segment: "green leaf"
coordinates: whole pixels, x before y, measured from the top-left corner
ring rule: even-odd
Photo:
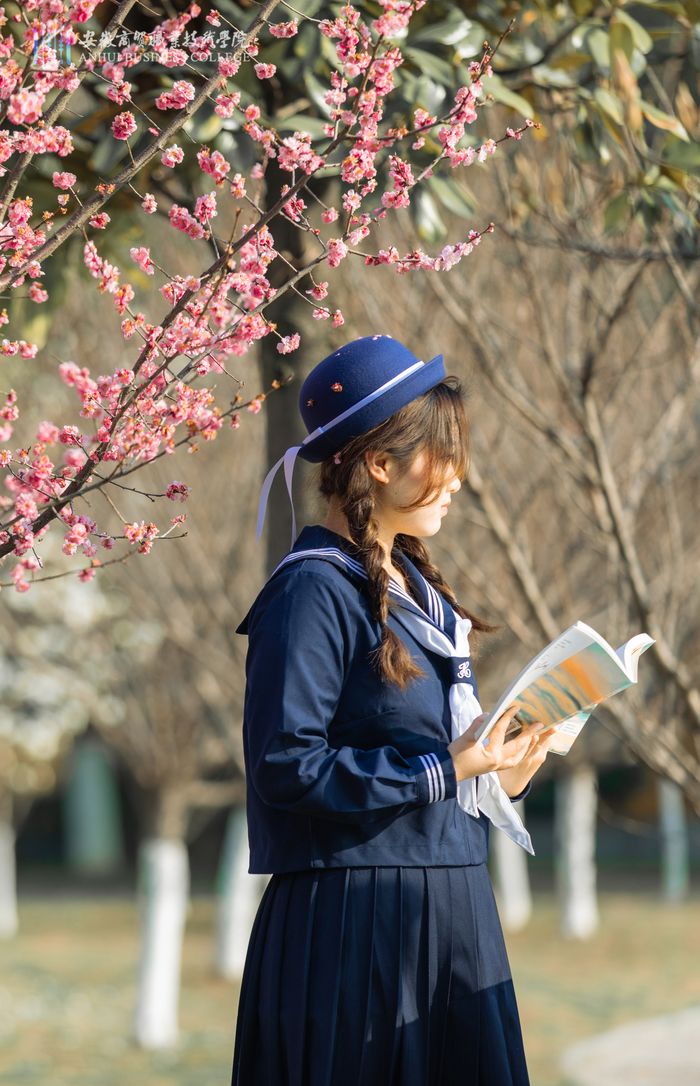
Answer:
[[[328,123],[327,120],[310,116],[307,114],[294,114],[279,121],[276,126],[279,131],[284,132],[292,132],[296,130],[309,133],[313,139],[319,139],[325,136],[323,129],[324,125]]]
[[[626,24],[630,31],[636,47],[645,54],[651,51],[653,44],[652,39],[644,27],[633,18],[622,8],[617,8],[613,18]]]
[[[457,8],[453,8],[445,19],[436,22],[432,22],[415,32],[411,32],[411,42],[429,46],[440,45],[459,46],[468,40],[474,29],[475,24],[460,12]],[[479,27],[479,35],[483,40],[483,30]]]
[[[689,137],[687,131],[678,118],[666,113],[645,100],[641,100],[640,105],[643,113],[647,120],[656,127],[669,132],[679,139],[689,142]]]
[[[665,162],[676,168],[689,171],[700,169],[700,143],[693,141],[683,142],[671,137],[665,143],[661,156]]]
[[[609,71],[610,67],[610,42],[609,37],[603,27],[595,26],[586,33],[585,38],[586,47],[591,54],[597,67],[603,71]]]
[[[596,88],[593,95],[595,101],[603,111],[619,125],[624,124],[624,112],[622,104],[619,99],[609,91],[603,88]]]
[[[610,233],[621,230],[628,218],[629,210],[629,202],[627,193],[624,190],[615,196],[608,204],[604,212],[604,229],[606,233]]]
[[[620,50],[626,57],[628,61],[631,61],[635,50],[635,42],[631,31],[628,25],[614,15],[611,19],[610,24],[610,50],[613,56],[616,50]]]
[[[570,74],[566,71],[551,65],[538,65],[532,69],[529,77],[533,83],[539,86],[548,87],[572,88],[577,86],[577,80]]]
[[[454,179],[434,175],[427,180],[428,188],[433,191],[445,208],[461,217],[466,218],[473,217],[475,210],[475,205],[471,192]]]
[[[419,188],[413,195],[410,206],[411,217],[415,223],[418,234],[422,241],[429,243],[435,243],[445,240],[447,236],[447,230],[444,222],[430,193],[423,188]]]
[[[415,65],[420,72],[428,75],[442,84],[449,87],[453,86],[455,79],[454,67],[450,64],[433,53],[407,45],[403,49],[403,55]]]
[[[500,77],[495,74],[484,81],[485,90],[493,95],[495,101],[507,106],[519,113],[524,117],[532,117],[534,110],[527,100],[507,87]]]
[[[303,76],[306,88],[310,97],[317,107],[319,111],[324,117],[329,118],[331,112],[330,108],[324,99],[324,93],[327,93],[329,87],[325,87],[309,68],[305,66],[303,70]]]

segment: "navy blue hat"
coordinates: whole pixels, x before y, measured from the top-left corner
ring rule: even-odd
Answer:
[[[361,337],[346,344],[318,363],[303,382],[299,396],[299,409],[308,432],[301,445],[291,446],[269,471],[263,483],[258,510],[256,539],[260,538],[271,484],[280,465],[284,462],[286,484],[292,509],[292,547],[297,536],[291,482],[296,456],[315,463],[325,460],[351,439],[376,427],[401,408],[446,378],[442,354],[426,362],[417,358],[409,349],[387,334]]]

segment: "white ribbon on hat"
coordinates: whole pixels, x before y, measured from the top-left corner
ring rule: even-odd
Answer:
[[[258,509],[256,533],[256,543],[261,537],[270,489],[275,475],[281,464],[284,463],[285,479],[292,512],[292,526],[290,547],[293,546],[296,536],[296,524],[292,492],[292,478],[297,455],[303,447],[386,392],[395,385],[425,364],[424,360],[419,360],[396,375],[372,392],[334,418],[324,426],[320,426],[306,436],[300,445],[290,446],[268,472],[262,486]]]
[[[535,854],[529,834],[495,771],[461,781],[457,785],[457,800],[462,810],[475,817],[479,817],[479,811],[483,812],[496,827],[531,854]],[[468,635],[472,627],[471,619],[459,616],[453,608],[456,622],[454,647],[448,635],[412,611],[402,607],[393,614],[425,647],[441,655],[463,658],[470,655]],[[452,683],[448,695],[451,714],[452,741],[465,732],[476,717],[483,712],[471,683],[458,681]]]

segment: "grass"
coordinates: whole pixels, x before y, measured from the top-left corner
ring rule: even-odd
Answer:
[[[0,944],[0,1084],[7,1086],[122,1086],[126,1081],[151,1086],[229,1086],[237,995],[235,986],[216,977],[213,967],[213,901],[198,897],[191,906],[184,952],[180,1014],[181,1040],[176,1051],[155,1055],[138,1049],[130,1039],[137,957],[137,914],[129,899],[83,899],[47,896],[21,903],[21,933],[16,939]],[[608,892],[600,895],[601,927],[595,938],[579,944],[559,936],[556,906],[550,894],[536,893],[533,919],[526,930],[506,936],[519,1005],[533,1086],[561,1086],[557,1069],[559,1052],[575,1041],[624,1022],[700,1004],[700,932],[697,890],[692,899],[678,906],[663,905],[650,893]]]

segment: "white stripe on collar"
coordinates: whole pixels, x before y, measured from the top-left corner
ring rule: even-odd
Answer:
[[[429,605],[428,612],[409,594],[404,591],[396,580],[389,574],[389,592],[418,609],[437,626],[444,632],[444,610],[439,595],[418,570],[427,591]],[[286,564],[300,557],[326,557],[330,555],[340,558],[348,567],[366,578],[367,574],[361,563],[336,547],[330,547],[322,548],[318,547],[292,551],[281,560],[272,572],[271,576]]]

